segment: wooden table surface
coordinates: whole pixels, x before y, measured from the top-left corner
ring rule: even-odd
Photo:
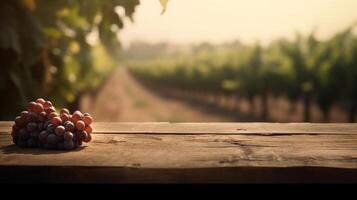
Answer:
[[[23,149],[13,145],[10,134],[12,122],[0,122],[0,182],[72,182],[117,183],[226,183],[234,182],[241,183],[291,183],[302,182],[306,183],[315,182],[357,182],[357,124],[279,123],[108,123],[100,122],[94,123],[93,140],[79,149],[72,151],[58,151],[39,149]]]

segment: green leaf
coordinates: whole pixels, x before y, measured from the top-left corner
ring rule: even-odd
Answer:
[[[313,83],[311,82],[305,81],[307,82],[303,82],[301,87],[302,91],[307,92],[309,92],[313,90]]]
[[[221,87],[225,90],[229,91],[233,91],[239,88],[239,83],[235,80],[223,80],[221,84]]]
[[[160,13],[163,14],[164,14],[165,10],[166,11],[168,0],[159,0],[161,5],[163,8],[162,12]]]
[[[63,36],[61,31],[54,27],[43,27],[43,33],[48,37],[52,39],[56,39],[57,40],[61,38]]]

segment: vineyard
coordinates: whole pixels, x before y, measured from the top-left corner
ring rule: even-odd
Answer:
[[[253,100],[258,98],[262,109],[260,113],[261,119],[266,120],[269,115],[269,109],[268,102],[270,97],[283,97],[288,99],[293,110],[298,101],[303,103],[303,121],[311,121],[311,106],[315,103],[323,114],[324,121],[328,122],[330,118],[331,107],[338,106],[345,111],[349,122],[354,122],[356,118],[357,104],[357,37],[354,24],[326,40],[318,40],[313,32],[307,36],[297,35],[294,40],[281,39],[271,43],[267,46],[263,46],[258,43],[252,45],[248,45],[236,42],[213,47],[211,46],[195,49],[190,52],[172,56],[153,56],[142,59],[133,59],[126,61],[131,73],[140,80],[162,87],[182,92],[182,95],[193,96],[204,101],[211,97],[216,104],[224,98],[234,98],[234,105],[239,105],[239,101],[243,99],[250,102],[252,112],[255,108]],[[233,106],[232,111],[237,108]]]

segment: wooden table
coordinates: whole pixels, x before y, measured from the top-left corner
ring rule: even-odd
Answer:
[[[357,182],[357,124],[321,124],[299,123],[105,123],[99,122],[94,124],[94,132],[92,142],[77,150],[71,151],[52,151],[41,149],[22,149],[12,144],[10,133],[12,122],[0,122],[0,182],[84,182],[107,183],[228,183],[272,183],[321,182],[325,183],[334,182]]]

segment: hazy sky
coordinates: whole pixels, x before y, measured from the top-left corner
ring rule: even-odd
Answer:
[[[134,24],[127,21],[126,27],[118,34],[125,47],[132,41],[137,40],[144,40],[154,43],[164,41],[179,43],[186,43],[208,41],[216,43],[238,39],[244,42],[253,42],[257,40],[266,43],[280,37],[286,37],[291,38],[297,30],[302,33],[309,33],[314,27],[317,28],[317,35],[321,38],[325,38],[342,29],[353,22],[357,20],[357,0],[169,0],[167,11],[164,15],[160,15],[161,8],[158,0],[141,0],[141,4],[137,8],[134,18]]]

